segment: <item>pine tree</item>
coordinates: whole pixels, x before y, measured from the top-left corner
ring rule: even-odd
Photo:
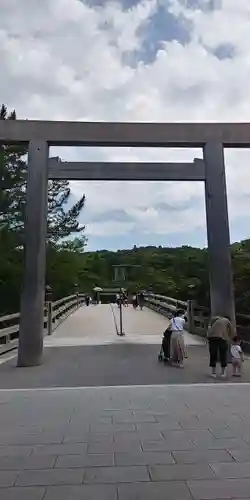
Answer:
[[[12,235],[15,239],[16,245],[21,244],[23,234],[25,211],[25,197],[27,173],[27,147],[7,145],[0,148],[0,219],[1,239],[6,237],[7,233]],[[85,194],[72,206],[68,208],[71,193],[68,181],[49,180],[48,185],[48,226],[47,239],[49,243],[56,244],[63,238],[67,237],[75,233],[83,233],[85,227],[80,225],[78,218],[84,206],[85,200]],[[16,115],[14,110],[9,115],[6,106],[3,105],[0,109],[0,120],[16,120]]]
[[[16,231],[22,225],[24,209],[26,174],[26,164],[23,158],[27,151],[23,147],[6,145],[1,147],[0,152],[0,162],[1,170],[0,177],[1,181],[0,202],[0,217],[1,229],[6,229]],[[3,105],[0,110],[0,119],[3,120],[7,119],[12,120],[16,119],[15,110],[7,116],[7,108]]]

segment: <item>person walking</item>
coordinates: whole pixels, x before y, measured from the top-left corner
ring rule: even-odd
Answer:
[[[208,330],[207,335],[209,347],[210,359],[210,366],[212,370],[212,377],[215,378],[217,377],[216,368],[218,360],[221,366],[221,372],[220,376],[225,379],[226,375],[226,370],[228,363],[228,356],[229,346],[236,334],[231,322],[228,317],[218,316],[214,316],[211,320]]]
[[[170,351],[171,349],[171,361],[173,365],[183,368],[184,364],[185,351],[184,334],[184,327],[185,323],[184,312],[181,310],[176,310],[173,317],[170,321],[169,329],[171,330],[171,340],[170,342],[171,346]]]
[[[141,292],[139,292],[138,297],[138,303],[141,311],[142,309],[143,311],[144,301],[144,294],[141,290]]]
[[[124,306],[127,307],[128,307],[128,298],[127,293],[124,293]]]
[[[134,309],[136,309],[138,305],[137,295],[135,293],[132,297],[132,304]]]

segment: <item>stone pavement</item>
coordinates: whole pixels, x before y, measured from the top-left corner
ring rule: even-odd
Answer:
[[[249,384],[239,386],[229,385],[95,388],[27,390],[0,391],[0,500],[191,500],[250,499],[250,403]]]
[[[126,344],[118,345],[114,345],[61,347],[45,349],[43,365],[38,367],[30,368],[16,368],[16,356],[0,366],[0,389],[58,387],[105,386],[138,385],[171,384],[212,383],[217,385],[221,383],[220,379],[213,381],[210,377],[210,371],[208,365],[208,353],[206,347],[188,347],[189,357],[186,361],[184,370],[165,365],[157,360],[159,345]],[[237,384],[250,382],[250,363],[248,359],[244,364],[244,373],[242,379],[234,379]],[[233,380],[229,377],[228,383]]]

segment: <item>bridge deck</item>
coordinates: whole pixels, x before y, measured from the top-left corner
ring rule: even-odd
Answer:
[[[216,383],[191,386],[188,382],[207,382],[207,348],[199,341],[189,347],[189,358],[183,371],[157,363],[157,354],[163,329],[166,325],[165,319],[147,310],[142,311],[124,310],[125,337],[117,337],[114,318],[118,320],[118,309],[106,305],[79,309],[45,341],[44,365],[28,369],[15,369],[15,358],[0,365],[0,500],[149,500],[213,500],[249,498],[250,484],[250,420],[249,385],[220,384]],[[245,366],[244,381],[250,380],[249,367]],[[186,334],[186,343],[193,344],[195,339]]]
[[[119,308],[115,305],[97,305],[99,306],[82,307],[72,315],[56,329],[51,337],[45,339],[45,346],[50,347],[62,346],[87,345],[124,344],[128,343],[143,344],[151,344],[160,345],[162,334],[168,324],[168,320],[162,316],[146,308],[142,311],[138,310],[135,311],[131,306],[123,308],[123,329],[125,333],[125,337],[121,338],[117,335],[117,328],[119,332]],[[185,341],[187,345],[203,345],[201,340],[185,332]]]
[[[22,388],[100,386],[170,384],[207,383],[211,381],[208,375],[208,357],[207,346],[200,340],[186,333],[185,338],[188,349],[188,358],[185,362],[185,369],[181,370],[159,363],[157,359],[163,331],[167,325],[167,319],[147,309],[134,311],[132,307],[123,308],[125,337],[117,336],[115,326],[119,319],[119,311],[116,305],[99,305],[88,307],[82,307],[72,315],[54,331],[52,337],[45,337],[45,345],[43,365],[39,367],[24,369],[16,369],[16,359],[14,358],[0,365],[0,388]],[[250,364],[247,360],[244,365],[244,381],[250,381]]]

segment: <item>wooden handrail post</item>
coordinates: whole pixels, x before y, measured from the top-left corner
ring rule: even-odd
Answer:
[[[195,333],[195,329],[194,312],[194,301],[192,300],[188,300],[187,303],[187,317],[188,331],[191,333]]]
[[[53,311],[52,292],[52,288],[50,285],[46,285],[45,290],[45,296],[47,315],[47,334],[50,335],[52,334],[53,320]]]
[[[52,331],[53,315],[53,304],[51,300],[47,302],[47,331],[48,335],[52,335]]]

